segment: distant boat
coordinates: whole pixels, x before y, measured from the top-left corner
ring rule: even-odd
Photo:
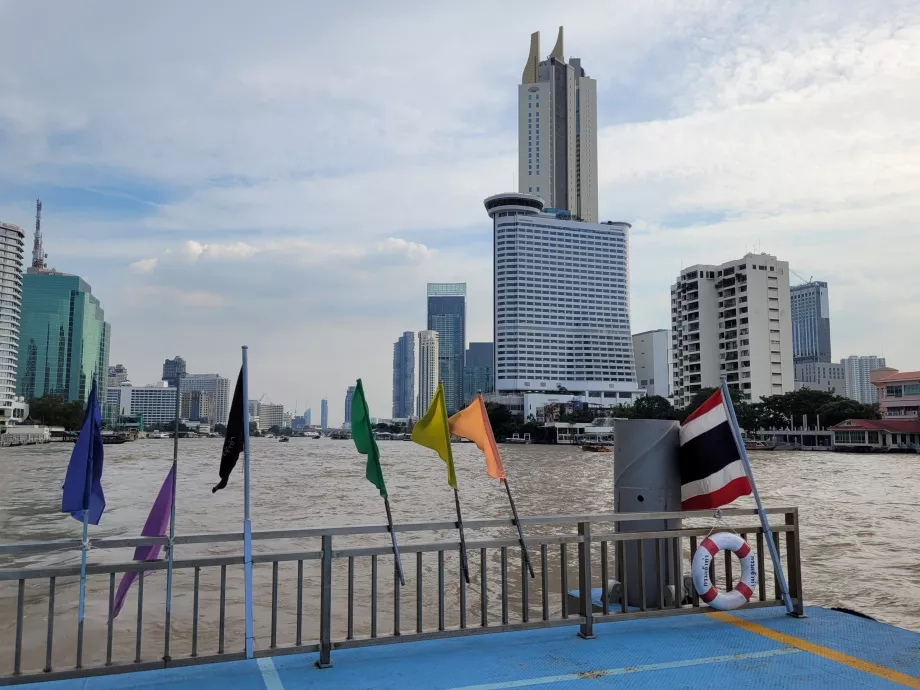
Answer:
[[[527,444],[531,443],[531,438],[529,433],[525,433],[522,438],[518,433],[514,433],[512,437],[505,439],[505,443],[518,444]]]
[[[769,444],[762,441],[749,440],[744,443],[746,450],[759,450],[766,451],[773,450],[777,448],[777,444],[775,443]]]
[[[591,443],[586,443],[581,446],[582,451],[610,453],[611,451],[609,446],[601,444]]]
[[[162,439],[171,438],[171,435],[161,431],[155,431],[148,433],[147,438],[150,439]]]
[[[286,436],[283,436],[278,439],[281,443],[288,442],[290,441],[290,438]]]

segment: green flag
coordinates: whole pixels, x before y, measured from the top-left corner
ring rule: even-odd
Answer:
[[[362,381],[359,377],[352,400],[351,423],[352,436],[356,447],[359,453],[367,455],[366,478],[377,487],[382,497],[388,497],[380,462],[380,454],[370,422],[369,412],[363,389]]]

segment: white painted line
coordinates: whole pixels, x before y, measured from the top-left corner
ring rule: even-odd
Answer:
[[[693,659],[644,665],[606,669],[570,674],[540,677],[522,680],[458,687],[451,690],[504,690],[510,688],[518,688],[577,680],[597,679],[615,675],[622,675],[641,672],[671,669],[750,659],[765,658],[789,654],[799,653],[800,650],[790,647],[783,647],[777,649],[750,653]]]
[[[267,690],[285,690],[271,658],[267,657],[263,657],[256,660],[262,675],[263,680]]]

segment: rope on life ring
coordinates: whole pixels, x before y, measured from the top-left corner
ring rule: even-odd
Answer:
[[[728,532],[717,532],[703,539],[694,555],[692,565],[692,577],[695,589],[702,600],[716,610],[731,610],[739,608],[749,601],[757,585],[758,580],[757,565],[750,547],[739,535]],[[729,549],[739,557],[741,564],[741,575],[731,591],[721,592],[715,587],[710,577],[710,567],[713,558],[719,550]]]

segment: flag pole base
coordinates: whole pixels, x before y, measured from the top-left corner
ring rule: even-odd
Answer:
[[[577,634],[577,636],[583,639],[588,640],[592,640],[596,638],[597,637],[593,634],[586,634],[580,631]]]
[[[325,662],[318,660],[314,662],[314,666],[318,669],[325,669],[332,668],[335,664],[331,661]]]

